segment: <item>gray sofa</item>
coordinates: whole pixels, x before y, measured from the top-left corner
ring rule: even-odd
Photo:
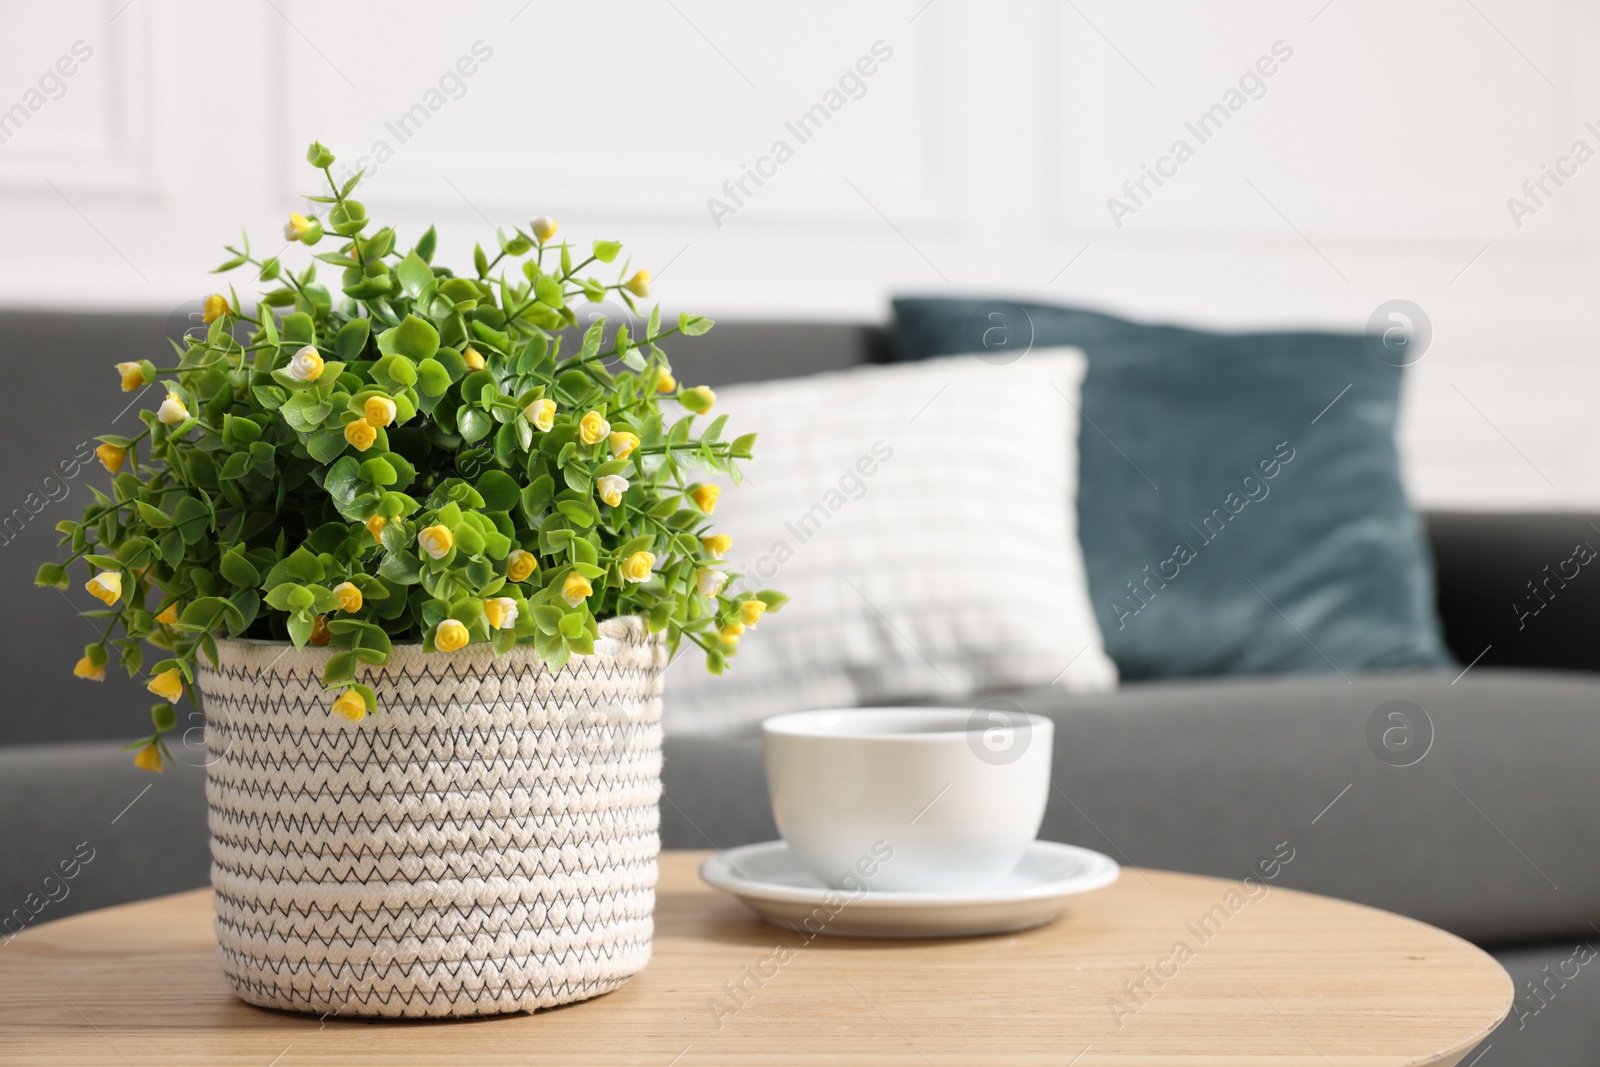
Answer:
[[[1600,940],[1600,784],[1592,768],[1600,745],[1600,582],[1579,575],[1537,615],[1519,621],[1509,604],[1580,540],[1600,544],[1600,515],[1439,513],[1427,515],[1447,640],[1468,670],[1459,675],[1306,676],[1133,684],[1107,696],[1067,698],[1052,692],[993,693],[1056,720],[1055,783],[1043,836],[1105,850],[1125,863],[1239,877],[1283,841],[1295,849],[1280,884],[1368,903],[1439,925],[1490,948],[1510,970],[1520,990],[1514,1015],[1487,1041],[1477,1065],[1600,1063],[1600,977],[1569,963],[1578,945]],[[0,467],[0,487],[24,514],[1,520],[0,575],[8,618],[27,618],[0,646],[12,697],[0,725],[0,855],[0,914],[15,926],[207,883],[202,752],[179,746],[179,765],[157,780],[134,769],[116,743],[143,729],[149,697],[123,678],[95,688],[70,678],[70,666],[89,632],[52,590],[31,588],[32,571],[54,540],[47,527],[77,508],[86,471],[65,479],[61,462],[119,411],[109,363],[152,353],[168,326],[164,317],[0,314],[0,349],[18,395],[47,397],[41,407],[21,414],[27,459]],[[672,736],[667,741],[661,839],[668,848],[724,847],[773,838],[757,737]],[[681,379],[714,384],[800,374],[886,358],[885,338],[874,327],[733,323],[672,354]],[[1427,755],[1408,765],[1368,738],[1375,710],[1401,700],[1426,712]],[[50,398],[34,356],[41,352],[81,373],[86,386],[76,397]]]

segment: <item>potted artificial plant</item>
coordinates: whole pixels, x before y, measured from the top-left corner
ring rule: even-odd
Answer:
[[[734,592],[720,561],[729,541],[707,529],[719,487],[694,480],[697,468],[736,475],[755,435],[724,441],[709,388],[678,388],[658,340],[710,330],[710,319],[686,314],[664,329],[656,308],[639,336],[595,322],[565,352],[558,331],[578,325],[574,305],[649,296],[648,272],[594,278],[621,250],[612,240],[578,250],[541,216],[460,275],[434,261],[434,230],[403,249],[393,229],[373,227],[319,143],[306,156],[328,179],[320,216],[292,214],[284,232],[321,260],[299,269],[234,248],[219,271],[245,270],[268,287],[251,308],[234,295],[207,298],[204,337],[186,338],[167,368],[142,359],[118,364],[124,390],[150,388],[139,436],[98,438],[113,487],[61,530],[69,559],[41,567],[39,583],[69,587],[68,566],[86,566],[105,634],[76,665],[79,676],[102,679],[112,656],[157,694],[153,734],[130,745],[141,768],[161,770],[179,699],[192,698],[206,713],[213,879],[222,965],[239,996],[257,1005],[359,1015],[470,1015],[551,1006],[611,990],[648,962],[657,853],[661,672],[671,654],[693,643],[719,673],[745,630],[784,599],[774,592]]]

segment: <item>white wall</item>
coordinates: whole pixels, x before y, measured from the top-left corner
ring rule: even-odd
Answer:
[[[461,257],[497,223],[554,213],[568,234],[623,237],[669,303],[719,315],[883,319],[888,293],[984,290],[1077,301],[1206,324],[1361,326],[1380,302],[1405,297],[1432,317],[1434,344],[1414,369],[1402,436],[1413,493],[1424,503],[1498,507],[1600,504],[1590,412],[1600,391],[1594,336],[1596,160],[1516,225],[1505,201],[1579,140],[1600,151],[1600,102],[1593,66],[1600,12],[1575,0],[1229,0],[1204,4],[950,0],[772,5],[696,0],[560,5],[544,0],[475,3],[143,0],[45,4],[0,1],[0,109],[41,104],[0,146],[0,300],[10,305],[172,307],[213,287],[205,271],[242,224],[271,252],[284,216],[313,185],[300,153],[317,136],[351,162],[383,140],[393,151],[363,199],[407,236],[437,221],[446,255]],[[1205,144],[1185,129],[1279,41],[1293,53]],[[808,142],[785,129],[878,42],[893,53]],[[1105,202],[1182,137],[1195,151],[1170,179],[1115,226]],[[719,227],[706,202],[782,138],[795,153]],[[92,50],[55,100],[28,91],[78,40]],[[426,95],[478,41],[493,53],[447,94]],[[385,126],[417,103],[440,105],[404,143]]]

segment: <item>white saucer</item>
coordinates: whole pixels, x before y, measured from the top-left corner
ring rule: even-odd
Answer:
[[[942,892],[867,892],[856,894],[830,889],[803,868],[782,840],[732,848],[705,860],[699,871],[704,882],[736,896],[768,922],[809,937],[821,933],[850,937],[923,938],[967,936],[1019,931],[1048,923],[1062,914],[1069,896],[1109,885],[1119,877],[1119,864],[1103,854],[1075,846],[1043,841],[1033,842],[1014,871],[993,888],[974,891]]]

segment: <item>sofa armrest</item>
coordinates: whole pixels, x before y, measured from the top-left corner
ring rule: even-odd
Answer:
[[[72,744],[0,747],[0,809],[8,814],[0,838],[0,944],[36,924],[84,911],[208,885],[210,864],[203,768],[178,763],[157,776],[133,767],[129,754],[114,743],[85,742]]]
[[[1292,849],[1274,884],[1357,901],[1432,923],[1483,945],[1592,934],[1591,922],[1600,899],[1600,853],[1587,844],[1600,838],[1600,680],[1585,674],[1479,669],[1454,683],[1451,674],[1335,675],[1136,684],[1108,696],[1074,697],[1059,693],[1013,693],[1015,704],[1056,718],[1052,798],[1041,836],[1097,848],[1126,863],[1239,879]]]

